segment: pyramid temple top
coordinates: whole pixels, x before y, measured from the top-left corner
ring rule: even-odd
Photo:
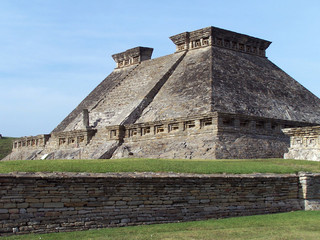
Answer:
[[[266,57],[266,50],[272,42],[265,40],[223,29],[211,26],[190,32],[184,32],[170,37],[176,46],[176,52],[190,50],[208,46],[214,46],[263,57]],[[132,65],[137,64],[143,61],[151,59],[153,48],[143,47],[139,46],[134,48],[129,49],[123,52],[112,55],[113,58],[117,65],[116,68],[121,68]]]
[[[182,51],[208,46],[216,46],[242,52],[256,55],[265,57],[265,51],[269,46],[272,42],[261,39],[242,34],[219,28],[213,26],[201,29],[190,32],[186,32],[175,35],[170,37],[176,46],[176,51]]]

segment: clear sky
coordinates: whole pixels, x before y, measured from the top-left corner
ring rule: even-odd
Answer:
[[[268,58],[320,98],[320,0],[230,0],[226,1],[216,0],[157,0],[122,0],[118,1],[104,0],[0,0],[0,135],[17,137],[49,133],[108,75],[114,70],[115,63],[110,55],[138,46],[154,47],[153,58],[173,53],[176,48],[168,37],[186,31],[191,31],[210,26],[214,26],[268,40],[273,42],[267,50]]]

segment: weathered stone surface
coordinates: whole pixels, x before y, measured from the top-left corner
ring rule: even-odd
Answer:
[[[260,117],[250,117],[245,115],[216,113],[212,115],[198,115],[197,117],[188,119],[178,118],[170,120],[129,125],[124,127],[126,132],[123,144],[116,150],[112,157],[114,158],[131,157],[143,157],[147,156],[153,158],[206,158],[211,159],[218,158],[259,158],[282,157],[289,145],[289,138],[284,135],[280,130],[282,126],[297,125],[305,126],[305,123],[271,119],[267,119]],[[159,126],[164,131],[158,132]],[[132,135],[134,131],[140,134]],[[147,128],[150,132],[144,133]],[[171,128],[175,125],[175,129]]]
[[[208,113],[211,112],[212,98],[212,76],[211,65],[212,59],[210,46],[187,52],[185,57],[170,77],[167,82],[160,90],[150,105],[142,112],[141,116],[137,121],[137,123],[150,122],[169,119]]]
[[[281,130],[287,135],[290,136],[290,147],[288,152],[284,154],[284,159],[294,159],[305,160],[320,161],[320,126],[316,126],[312,127],[290,128]]]
[[[101,128],[110,125],[119,125],[137,108],[147,95],[178,60],[184,53],[175,54],[164,57],[142,62],[138,65],[123,79],[119,85],[107,92],[106,91],[104,96],[96,105],[89,109],[90,125],[96,128]],[[81,128],[81,116],[80,116],[64,130],[66,131]]]
[[[213,81],[214,96],[213,107],[216,111],[229,112],[289,120],[320,123],[319,108],[319,99],[266,58],[257,57],[250,55],[226,50],[219,48],[213,48]]]
[[[112,55],[113,58],[117,64],[117,66],[118,68],[125,67],[127,66],[136,64],[141,62],[147,60],[151,59],[151,57],[153,50],[152,48],[139,47],[135,47],[137,48],[130,49],[124,52]]]

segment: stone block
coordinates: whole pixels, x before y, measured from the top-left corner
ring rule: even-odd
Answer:
[[[78,214],[88,214],[92,212],[89,210],[80,210],[79,209]]]
[[[17,204],[15,203],[5,203],[3,207],[6,208],[10,209],[11,208],[16,208],[17,206]]]
[[[8,213],[10,211],[7,209],[0,209],[0,214]]]
[[[127,205],[127,202],[125,201],[116,201],[115,204],[116,206],[120,206]]]
[[[45,203],[31,203],[28,205],[32,208],[43,208],[44,204]]]
[[[38,203],[40,200],[36,198],[27,198],[26,197],[25,202],[30,203]]]
[[[28,208],[25,210],[29,213],[33,213],[37,212],[37,208]]]
[[[82,207],[88,204],[86,203],[88,202],[67,202],[62,204],[66,207]]]
[[[11,214],[15,214],[19,213],[19,209],[15,208],[17,209],[10,209],[7,211]],[[2,208],[1,210],[0,208],[0,214],[1,212]]]
[[[0,220],[5,220],[9,219],[9,214],[5,213],[0,213]]]
[[[44,208],[62,208],[64,207],[64,203],[60,202],[51,202],[49,203],[44,203]]]
[[[45,215],[45,217],[60,217],[61,216],[61,212],[46,212]]]
[[[88,202],[87,205],[89,207],[96,207],[103,206],[103,203],[101,202]]]
[[[25,208],[21,208],[19,211],[20,214],[23,214],[27,212]]]

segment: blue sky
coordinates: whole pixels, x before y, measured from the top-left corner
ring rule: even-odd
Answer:
[[[263,1],[251,0],[230,0],[226,1],[206,0],[197,1],[191,0],[132,1],[126,0],[117,1],[81,0],[0,0],[0,106],[0,135],[16,137],[50,133],[80,102],[90,92],[114,69],[115,65],[111,55],[137,46],[154,47],[153,58],[173,53],[176,48],[168,37],[182,32],[194,30],[210,26],[214,26],[265,39],[273,42],[267,51],[268,58],[320,98],[320,43],[320,1],[312,0],[267,0]]]

